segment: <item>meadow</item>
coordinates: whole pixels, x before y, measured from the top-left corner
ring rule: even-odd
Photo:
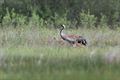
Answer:
[[[120,78],[120,31],[119,29],[113,30],[106,28],[100,28],[102,29],[96,28],[90,29],[86,28],[72,29],[66,29],[65,33],[70,34],[78,34],[82,35],[87,39],[88,43],[88,45],[84,47],[85,46],[79,47],[73,47],[65,45],[60,45],[57,40],[61,39],[60,38],[58,29],[38,28],[37,27],[31,28],[23,27],[25,28],[13,28],[9,27],[7,28],[1,28],[0,31],[0,80],[74,80],[119,80]]]

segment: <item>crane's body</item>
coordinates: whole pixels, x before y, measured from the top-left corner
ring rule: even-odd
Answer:
[[[71,35],[67,34],[64,34],[63,31],[65,27],[65,25],[61,25],[60,34],[61,38],[65,41],[72,45],[72,46],[76,45],[76,46],[80,45],[78,46],[82,45],[86,46],[87,43],[86,38],[85,40],[82,36],[70,34]]]

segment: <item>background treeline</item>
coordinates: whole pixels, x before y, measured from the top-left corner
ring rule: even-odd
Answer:
[[[73,24],[75,28],[82,27],[106,27],[115,28],[120,26],[120,0],[0,0],[0,20],[1,26],[6,25],[14,25],[15,27],[19,25],[19,26],[25,24],[34,24],[43,27],[43,26],[50,27],[55,27],[60,24],[66,24],[70,26],[68,27],[73,27]]]

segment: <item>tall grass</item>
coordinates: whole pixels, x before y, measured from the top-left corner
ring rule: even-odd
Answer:
[[[9,11],[4,18],[3,24],[4,23],[2,28],[0,28],[0,77],[1,80],[24,80],[28,79],[33,80],[41,80],[39,79],[46,80],[64,80],[68,79],[71,80],[76,79],[76,80],[80,79],[85,80],[97,80],[95,79],[102,80],[119,80],[120,68],[120,53],[119,55],[120,49],[120,32],[119,28],[114,30],[109,29],[108,27],[106,28],[103,26],[107,26],[105,16],[102,16],[100,26],[102,27],[95,28],[95,23],[96,19],[95,16],[89,14],[91,13],[81,13],[80,16],[82,16],[82,28],[74,29],[69,29],[71,23],[64,17],[62,18],[56,15],[54,18],[55,22],[54,24],[50,19],[46,21],[41,18],[38,18],[38,17],[35,12],[33,13],[31,19],[30,17],[29,22],[25,22],[27,18],[21,15],[15,14],[13,11],[12,16],[12,18],[10,18]],[[66,33],[69,34],[76,34],[81,35],[85,37],[88,43],[87,46],[76,47],[76,48],[72,47],[68,45],[63,45],[59,43],[60,39],[59,30],[57,29],[59,24],[63,23],[67,25]],[[87,23],[84,22],[87,20]],[[55,29],[52,27],[56,27]]]
[[[24,80],[28,79],[33,80],[33,79],[38,80],[40,79],[45,80],[54,80],[58,79],[59,80],[74,79],[78,79],[89,80],[87,79],[95,80],[99,78],[98,80],[104,79],[105,80],[111,80],[115,79],[118,80],[120,79],[119,74],[119,69],[120,71],[119,64],[120,60],[119,57],[120,57],[119,53],[120,43],[119,39],[120,37],[119,30],[101,29],[91,29],[81,28],[77,30],[74,30],[68,29],[65,31],[69,34],[78,34],[82,35],[87,39],[88,43],[89,44],[85,47],[81,47],[75,48],[65,45],[60,45],[57,40],[59,40],[59,33],[60,32],[55,29],[49,29],[43,28],[41,29],[36,27],[34,28],[15,28],[17,29],[11,28],[0,29],[0,38],[1,36],[0,43],[0,75],[0,79],[4,80],[11,79],[15,79]]]

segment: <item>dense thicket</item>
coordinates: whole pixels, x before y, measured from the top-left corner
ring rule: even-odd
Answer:
[[[21,14],[19,15],[27,16],[28,18],[32,16],[33,12],[36,12],[40,19],[42,18],[42,19],[47,21],[48,20],[53,21],[54,24],[56,24],[56,17],[57,19],[62,18],[67,18],[65,19],[71,22],[69,23],[73,23],[77,26],[80,26],[84,24],[85,21],[91,23],[95,24],[95,26],[97,26],[105,23],[112,26],[113,28],[113,25],[117,25],[118,27],[120,20],[120,0],[0,0],[0,22],[2,23],[5,15],[6,17],[7,12],[9,12],[12,19],[12,13],[14,8],[14,13]],[[96,20],[93,22],[91,21]],[[87,18],[89,19],[86,19]]]

